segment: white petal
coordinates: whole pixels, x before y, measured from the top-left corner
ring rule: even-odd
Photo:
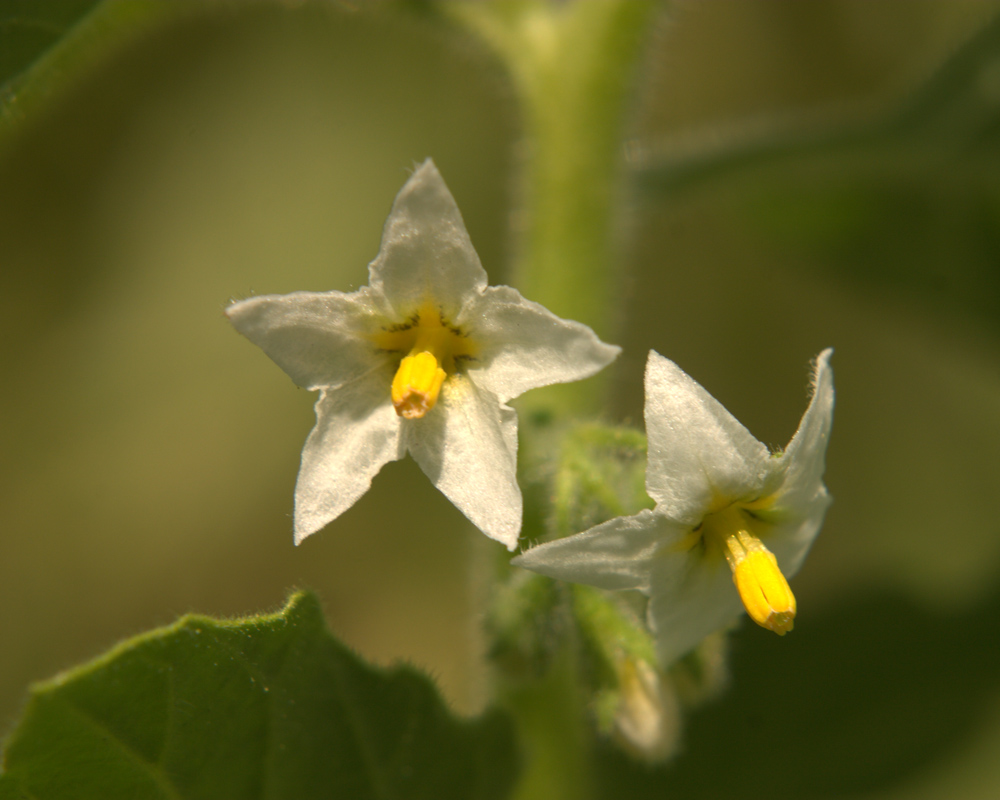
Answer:
[[[826,511],[832,500],[823,486],[808,505],[791,509],[777,508],[774,513],[780,518],[784,518],[763,541],[775,556],[782,571],[786,578],[790,578],[797,573],[822,526]]]
[[[400,443],[400,421],[390,401],[388,385],[379,370],[332,391],[323,391],[316,405],[317,423],[304,445],[295,498],[295,544],[323,527],[350,507],[368,490],[374,477],[386,463],[400,459],[405,452]]]
[[[374,346],[366,336],[378,331],[383,318],[377,312],[377,300],[367,287],[353,294],[299,292],[286,295],[272,295],[256,297],[230,304],[224,311],[238,331],[260,347],[299,385],[309,389],[332,388],[357,379],[378,363],[388,364],[388,357]]]
[[[448,319],[455,319],[465,301],[481,292],[487,283],[487,276],[472,245],[457,205],[432,161],[428,160],[421,165],[398,193],[384,227],[379,254],[369,267],[369,286],[383,293],[393,305],[400,319],[410,316],[426,301],[442,310]]]
[[[716,497],[723,497],[729,500],[750,499],[761,489],[770,470],[768,450],[716,400],[674,363],[650,350],[645,377],[645,420],[648,440],[647,491],[657,503],[657,509],[676,521],[692,526],[697,525]]]
[[[825,468],[825,455],[830,435],[834,405],[833,372],[828,363],[833,350],[827,349],[818,356],[814,375],[813,396],[796,432],[781,458],[786,473],[784,484],[781,490],[781,505],[792,508],[806,508],[821,494],[826,494],[822,481]]]
[[[800,567],[822,525],[825,514],[831,500],[822,479],[825,468],[825,454],[831,431],[834,402],[833,377],[829,361],[833,350],[827,349],[818,356],[815,369],[812,398],[796,433],[775,467],[775,472],[784,480],[776,492],[776,503],[773,509],[763,513],[762,518],[775,522],[775,527],[764,543],[775,555],[782,570],[787,577],[794,575]]]
[[[649,594],[651,590],[651,573],[657,552],[664,547],[669,548],[683,533],[656,511],[644,510],[633,516],[616,518],[576,535],[541,544],[512,559],[512,564],[561,580],[589,585],[608,590],[634,589]]]
[[[733,583],[731,570],[723,558],[708,559],[685,552],[665,553],[656,561],[652,578],[653,590],[648,609],[649,624],[654,633],[661,665],[667,667],[689,651],[708,635],[729,625],[743,614],[743,607],[737,590]]]
[[[620,353],[620,348],[602,343],[589,327],[581,323],[561,319],[539,304],[524,299],[515,289],[504,286],[488,287],[483,294],[470,300],[455,322],[469,333],[481,347],[481,352],[469,370],[477,383],[493,392],[504,402],[530,389],[557,383],[576,381],[594,374],[612,361]]]
[[[406,447],[428,477],[470,521],[489,537],[501,542],[512,551],[516,545],[522,520],[522,497],[516,478],[517,420],[515,410],[500,404],[496,396],[477,388],[469,378],[453,376],[445,382],[438,404],[422,419],[407,421],[404,428]]]

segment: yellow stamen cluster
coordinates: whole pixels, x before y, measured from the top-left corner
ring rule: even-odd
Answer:
[[[777,564],[776,557],[754,536],[743,529],[726,538],[726,555],[733,572],[733,579],[748,614],[757,624],[781,635],[793,629],[793,623],[796,612],[796,602],[788,584]]]
[[[382,349],[392,352],[406,353],[400,362],[391,385],[391,398],[397,414],[406,419],[420,419],[434,407],[447,377],[455,372],[455,359],[474,357],[474,346],[462,332],[445,321],[440,311],[430,305],[425,305],[407,322],[382,332],[375,337],[376,344]]]
[[[392,401],[398,415],[408,419],[422,418],[435,405],[441,388],[447,375],[432,352],[424,350],[409,355],[402,359],[391,386]]]
[[[698,540],[703,543],[706,557],[717,557],[720,552],[724,555],[733,573],[733,580],[748,615],[759,625],[781,635],[791,630],[796,612],[796,601],[775,557],[754,533],[755,529],[762,533],[765,526],[750,511],[767,506],[764,502],[758,501],[747,509],[737,504],[727,506],[706,516],[702,524],[685,542],[684,547],[692,547]]]

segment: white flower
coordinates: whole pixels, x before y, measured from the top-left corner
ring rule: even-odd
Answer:
[[[298,385],[321,392],[316,405],[317,423],[304,446],[295,497],[295,536],[296,544],[340,515],[363,495],[382,466],[410,453],[435,485],[485,534],[514,549],[521,525],[522,499],[516,479],[517,419],[507,401],[534,387],[586,378],[613,361],[620,349],[601,342],[587,325],[560,319],[507,286],[489,286],[456,204],[431,160],[424,162],[399,192],[385,225],[379,254],[369,267],[369,284],[355,292],[298,293],[257,297],[231,304],[225,312],[238,330],[263,349]]]
[[[822,480],[834,402],[829,348],[817,358],[812,399],[791,442],[782,453],[771,453],[718,402],[670,360],[650,351],[645,378],[645,417],[648,439],[647,492],[656,502],[655,509],[608,521],[580,534],[541,545],[512,560],[514,564],[556,578],[612,590],[637,590],[649,596],[648,619],[663,667],[669,665],[712,632],[732,624],[743,607],[758,624],[782,634],[791,629],[797,605],[781,571],[790,576],[796,573],[820,528],[830,499]]]

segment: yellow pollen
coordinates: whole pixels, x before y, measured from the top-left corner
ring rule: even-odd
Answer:
[[[414,419],[421,418],[434,407],[447,374],[441,367],[433,353],[426,351],[411,354],[402,359],[391,386],[392,401],[397,414],[406,419]]]
[[[778,567],[776,558],[757,538],[745,530],[739,530],[726,538],[726,556],[733,573],[733,579],[748,614],[757,624],[782,636],[793,628],[793,623],[796,612],[796,601],[785,578]]]

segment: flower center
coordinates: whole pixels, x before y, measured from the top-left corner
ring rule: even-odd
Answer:
[[[375,337],[376,343],[381,349],[406,354],[401,360],[391,385],[391,398],[397,414],[406,419],[420,419],[435,406],[446,378],[455,373],[456,360],[475,357],[475,347],[464,332],[448,323],[433,305],[426,304],[406,322],[384,331]]]
[[[707,516],[699,530],[707,549],[722,551],[733,573],[733,579],[748,615],[759,625],[781,635],[791,630],[796,612],[796,601],[785,578],[779,568],[775,557],[751,531],[754,518],[743,508],[733,505]]]

